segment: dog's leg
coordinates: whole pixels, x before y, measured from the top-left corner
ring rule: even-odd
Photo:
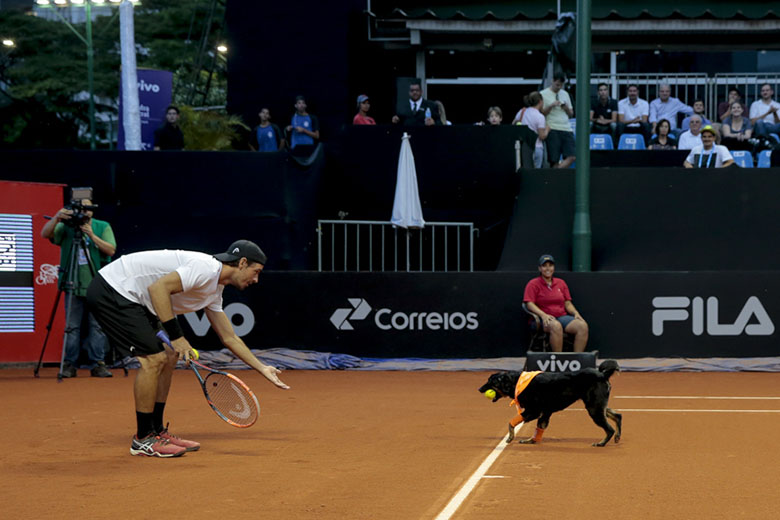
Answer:
[[[542,439],[545,429],[548,427],[551,414],[543,414],[537,421],[535,433],[533,437],[528,438],[524,439],[520,439],[518,442],[522,444],[533,444],[540,443]]]
[[[606,445],[615,433],[615,431],[606,419],[606,408],[596,408],[588,407],[588,412],[594,423],[604,429],[606,436],[602,441],[593,444],[593,446],[602,447]]]
[[[508,425],[508,437],[505,443],[510,443],[514,439],[515,435],[515,429],[518,424],[522,425],[524,421],[523,416],[520,412],[514,417],[512,418]]]
[[[616,432],[614,438],[615,443],[618,443],[620,441],[622,432],[622,414],[615,412],[610,408],[606,408],[606,414],[608,418],[615,422],[616,428]]]

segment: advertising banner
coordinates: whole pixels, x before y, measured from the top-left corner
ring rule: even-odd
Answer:
[[[43,215],[54,215],[63,205],[63,185],[0,181],[0,363],[34,362],[38,360],[57,293],[57,279],[60,249],[42,237],[40,233],[46,221]],[[45,362],[59,362],[63,345],[65,316],[62,298],[51,332],[44,359]]]
[[[165,111],[167,106],[171,104],[172,96],[172,73],[168,71],[138,68],[137,72],[142,146],[142,150],[153,150],[154,133],[165,121]],[[120,81],[120,93],[119,122],[117,148],[121,150],[125,150],[121,84]]]
[[[225,310],[239,334],[252,349],[280,347],[349,354],[364,357],[415,357],[441,359],[525,356],[529,340],[527,317],[521,307],[524,284],[537,274],[533,272],[489,273],[358,273],[270,272],[261,275],[259,284],[242,292],[225,289]],[[780,321],[780,272],[726,273],[647,273],[560,273],[571,289],[573,301],[590,327],[588,350],[598,350],[601,358],[680,357],[759,357],[780,355],[777,326]],[[194,344],[207,348],[221,348],[203,313],[180,317],[183,326],[189,326]]]

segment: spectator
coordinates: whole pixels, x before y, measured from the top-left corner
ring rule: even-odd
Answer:
[[[685,168],[722,168],[734,164],[733,158],[729,151],[725,146],[716,144],[718,137],[718,133],[713,127],[708,125],[703,128],[701,132],[701,138],[702,144],[698,145],[693,148],[683,164]]]
[[[318,120],[316,116],[312,115],[307,112],[307,105],[304,96],[297,96],[295,104],[296,113],[292,117],[291,124],[287,126],[286,131],[291,134],[291,148],[296,155],[310,155],[313,151],[316,144],[320,137]]]
[[[544,143],[550,131],[549,127],[544,116],[541,112],[544,104],[544,100],[539,92],[535,91],[524,97],[525,108],[521,109],[516,116],[512,123],[526,126],[538,135],[535,144],[533,159],[535,168],[541,168],[544,157]]]
[[[702,122],[701,117],[697,115],[690,116],[691,117],[689,130],[682,133],[679,138],[678,143],[678,149],[683,150],[689,150],[697,146],[702,144],[701,135]]]
[[[671,92],[671,88],[669,84],[663,83],[659,87],[659,97],[650,103],[650,113],[648,121],[652,124],[652,133],[656,133],[656,124],[661,119],[666,119],[670,122],[671,128],[671,132],[676,136],[680,135],[677,125],[677,118],[679,113],[683,113],[689,115],[693,114],[693,108],[685,104],[678,99],[670,96]]]
[[[397,114],[392,117],[392,124],[401,124],[407,126],[426,126],[441,125],[441,118],[438,112],[438,107],[436,103],[422,98],[422,92],[421,81],[415,78],[410,85],[409,90],[409,99],[408,103],[404,103],[400,106]],[[430,111],[430,116],[426,118],[426,111]]]
[[[496,106],[491,106],[488,111],[488,121],[489,125],[494,126],[502,125],[501,124],[503,120],[503,113],[500,107]]]
[[[743,109],[743,113],[747,113],[747,108],[742,101],[742,96],[740,91],[736,88],[731,88],[728,93],[727,101],[721,102],[718,106],[718,118],[722,123],[726,118],[731,116],[731,107],[734,102],[739,102]]]
[[[628,86],[627,91],[627,97],[619,101],[618,106],[618,120],[617,137],[627,132],[632,133],[641,133],[646,141],[649,140],[651,133],[648,121],[649,111],[649,105],[647,101],[638,97],[638,86],[633,84]]]
[[[698,115],[701,117],[703,125],[711,125],[712,127],[712,122],[708,120],[705,116],[705,108],[703,100],[698,99],[693,102],[693,113]],[[683,132],[689,129],[690,116],[687,116],[681,123],[680,127]]]
[[[590,113],[590,129],[591,133],[610,134],[613,140],[617,139],[616,131],[618,114],[619,111],[617,101],[609,97],[609,86],[605,83],[598,84],[598,98],[592,102]]]
[[[434,102],[437,106],[440,118],[440,123],[443,125],[449,125],[453,124],[451,122],[447,120],[444,106],[442,102],[438,100],[434,101]]]
[[[108,343],[105,335],[92,313],[87,310],[86,296],[88,287],[94,277],[86,256],[88,255],[96,271],[109,263],[116,250],[116,243],[113,231],[108,222],[93,218],[93,211],[77,208],[76,217],[79,222],[72,220],[75,211],[66,207],[59,210],[55,216],[45,224],[41,232],[42,237],[61,247],[59,287],[66,295],[65,301],[67,321],[65,330],[64,361],[61,374],[63,378],[77,377],[77,365],[82,345],[81,338],[82,324],[86,315],[88,328],[84,344],[93,377],[113,377],[104,361]],[[86,250],[80,248],[75,231],[79,230],[86,243]],[[76,201],[84,207],[92,207],[92,202],[89,198]],[[72,248],[79,248],[75,258],[70,255]],[[71,260],[75,260],[75,265],[71,265]],[[72,279],[73,285],[68,284]]]
[[[551,129],[547,138],[547,147],[548,159],[553,168],[568,168],[575,160],[575,142],[573,132],[569,121],[574,115],[572,104],[569,94],[563,88],[565,78],[562,74],[556,74],[550,86],[540,93],[544,101],[542,113],[546,118],[547,126]]]
[[[723,119],[722,128],[723,135],[722,144],[731,150],[752,150],[753,146],[749,141],[752,136],[752,126],[748,118],[743,117],[743,106],[739,101],[735,101],[729,109],[730,116]]]
[[[675,150],[677,147],[677,142],[673,135],[670,134],[670,125],[667,119],[660,120],[656,126],[657,134],[650,143],[647,149],[656,150]]]
[[[279,128],[276,124],[270,122],[271,120],[270,110],[267,108],[262,108],[259,113],[260,123],[254,130],[250,142],[250,147],[253,151],[268,152],[273,152],[283,149],[285,145],[285,140]]]
[[[768,138],[770,133],[780,133],[780,115],[778,115],[778,109],[780,109],[780,104],[772,99],[774,94],[772,86],[767,83],[762,85],[760,92],[762,98],[755,101],[751,104],[749,113],[750,121],[754,128],[756,136]]]
[[[544,329],[550,336],[550,345],[553,352],[562,352],[564,332],[573,337],[574,352],[583,352],[587,344],[589,332],[588,325],[574,306],[567,284],[559,278],[554,278],[555,264],[554,257],[546,254],[541,256],[538,263],[540,275],[528,282],[525,288],[523,299],[528,310],[537,315],[541,319]]]
[[[375,121],[372,117],[368,116],[368,112],[370,109],[370,98],[366,95],[359,95],[357,99],[357,103],[358,113],[354,116],[353,121],[353,125],[376,125]]]
[[[183,134],[178,124],[180,113],[179,108],[173,105],[169,105],[166,109],[166,122],[154,132],[154,145],[153,147],[155,151],[164,150],[182,150],[184,146]]]

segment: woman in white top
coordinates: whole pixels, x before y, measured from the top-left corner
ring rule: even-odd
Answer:
[[[524,97],[525,108],[521,109],[517,114],[512,124],[526,125],[538,135],[536,142],[534,154],[534,166],[541,169],[544,153],[544,146],[543,142],[548,136],[550,129],[547,125],[545,116],[541,113],[544,103],[542,96],[537,90]]]
[[[716,144],[719,136],[716,130],[712,126],[708,125],[701,130],[701,135],[702,145],[698,145],[693,148],[683,164],[685,168],[720,168],[729,166],[734,164],[734,160],[728,149],[724,146]]]

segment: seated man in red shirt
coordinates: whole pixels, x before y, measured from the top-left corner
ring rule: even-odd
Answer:
[[[572,303],[568,286],[563,280],[553,277],[555,269],[555,261],[551,255],[546,254],[539,257],[539,268],[540,276],[529,281],[525,288],[523,300],[526,304],[528,310],[540,317],[545,331],[549,333],[551,350],[555,352],[561,352],[563,345],[563,332],[573,337],[574,352],[584,352],[587,343],[589,331],[588,325]]]

